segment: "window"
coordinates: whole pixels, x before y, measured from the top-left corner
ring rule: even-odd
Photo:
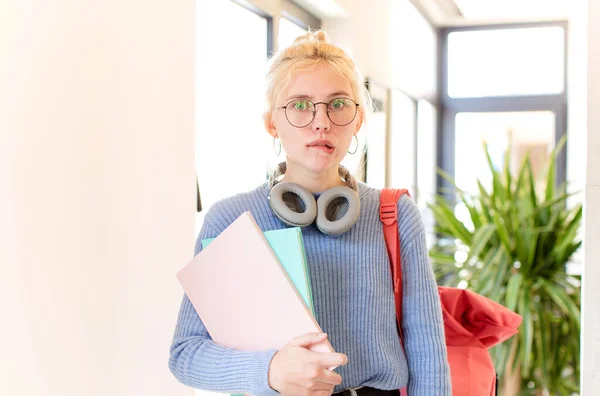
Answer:
[[[475,97],[556,94],[564,92],[565,80],[565,33],[561,26],[548,27],[488,30],[458,31],[448,34],[448,94],[452,97]]]
[[[437,130],[436,126],[437,118],[437,111],[436,107],[426,100],[422,99],[417,102],[417,132],[416,136],[417,142],[416,157],[415,161],[416,165],[416,191],[414,191],[413,196],[421,212],[425,226],[427,245],[431,248],[435,241],[435,220],[431,211],[426,204],[434,201],[436,193],[436,175],[437,153]]]
[[[435,107],[426,100],[419,100],[417,106],[417,157],[416,161],[417,167],[417,186],[416,197],[419,207],[425,208],[427,202],[432,202],[435,196],[436,190],[436,169],[437,159],[436,155],[437,149],[436,145],[437,139],[436,132],[437,112]]]
[[[511,152],[511,162],[509,166],[513,174],[516,174],[526,155],[529,151],[534,176],[538,181],[546,166],[550,152],[554,149],[555,121],[554,113],[546,111],[538,112],[509,112],[487,113],[460,113],[456,115],[456,143],[455,147],[456,169],[456,182],[458,187],[475,195],[479,195],[479,190],[475,180],[480,180],[486,189],[490,189],[492,185],[492,177],[483,147],[483,142],[487,142],[494,168],[501,170],[505,167],[503,154],[510,146]]]
[[[368,87],[374,103],[375,109],[370,119],[359,134],[363,134],[366,141],[366,181],[372,188],[382,188],[387,187],[386,179],[387,175],[386,157],[387,159],[386,147],[388,143],[389,103],[389,90],[379,85],[369,82]]]
[[[532,156],[539,156],[540,164],[544,163],[548,147],[552,147],[566,132],[567,121],[566,68],[565,48],[567,29],[566,22],[539,23],[451,28],[441,29],[442,58],[441,63],[441,144],[437,150],[438,165],[453,177],[461,187],[471,191],[477,178],[487,178],[484,174],[486,163],[480,160],[484,154],[481,139],[487,139],[495,155],[507,148],[508,137],[512,134],[513,152],[520,157],[526,153],[520,150],[531,150]],[[556,183],[561,185],[566,179],[566,150],[562,150],[557,159]],[[438,175],[436,187],[448,197],[452,198],[452,185]],[[524,135],[536,134],[537,143],[530,145],[518,139]]]
[[[264,130],[262,119],[264,108],[264,90],[267,48],[268,20],[231,1],[201,2],[197,3],[196,44],[197,64],[196,93],[196,166],[204,213],[216,201],[232,194],[255,187],[265,180],[267,162],[273,155],[270,136]],[[218,35],[218,31],[236,31],[244,34]],[[196,223],[198,233],[201,222],[200,218]]]
[[[389,160],[391,170],[390,179],[390,187],[397,188],[407,188],[414,198],[416,191],[416,112],[416,102],[410,97],[396,89],[392,89],[391,93],[390,130],[390,145],[391,149]]]

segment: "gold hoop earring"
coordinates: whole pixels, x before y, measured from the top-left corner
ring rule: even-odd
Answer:
[[[280,140],[276,137],[273,137],[273,148],[275,152],[275,153],[278,157],[281,153],[282,148]],[[277,145],[276,143],[277,141]]]
[[[353,152],[348,151],[348,154],[352,154],[351,155],[356,153],[358,149],[359,144],[358,139],[356,135],[353,135],[354,140],[355,138],[356,143],[356,147]]]

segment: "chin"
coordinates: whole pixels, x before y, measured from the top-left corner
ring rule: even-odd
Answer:
[[[300,153],[296,153],[297,155],[288,156],[287,161],[293,163],[314,173],[322,173],[338,166],[338,164],[343,160],[343,155],[340,159],[338,153],[334,153],[330,155],[324,155],[307,152]]]
[[[303,161],[303,166],[308,169],[315,173],[321,173],[329,170],[337,166],[341,161],[336,158],[332,156],[333,157],[320,157],[314,158],[316,157],[308,158]]]

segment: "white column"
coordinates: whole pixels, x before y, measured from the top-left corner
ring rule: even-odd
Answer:
[[[588,0],[589,15],[588,24],[588,62],[587,66],[588,78],[588,88],[587,163],[586,196],[584,215],[585,229],[585,263],[583,276],[582,341],[582,372],[581,385],[582,395],[587,396],[597,395],[600,388],[600,267],[600,191],[600,113],[600,48],[600,2],[593,0]]]
[[[194,163],[194,1],[109,0],[90,2],[63,0],[1,0],[0,5],[0,352],[0,395],[92,396],[117,395],[161,396],[194,394],[175,380],[168,369],[169,348],[182,293],[174,275],[193,255],[195,194]]]

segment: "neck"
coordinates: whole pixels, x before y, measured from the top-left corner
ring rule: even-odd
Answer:
[[[293,163],[288,162],[286,170],[282,181],[297,183],[312,192],[322,192],[334,186],[344,186],[345,184],[341,179],[339,173],[339,166],[336,166],[324,172],[313,172],[304,168],[295,166]]]

